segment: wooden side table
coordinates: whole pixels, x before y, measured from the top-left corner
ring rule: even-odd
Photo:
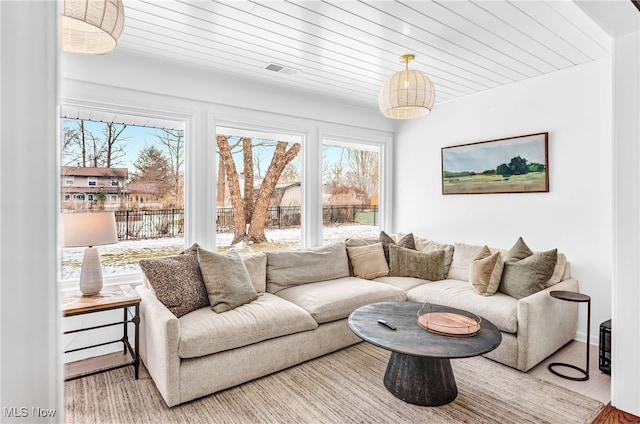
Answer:
[[[129,285],[121,285],[117,286],[105,286],[99,294],[86,296],[78,290],[61,292],[63,316],[67,317],[116,309],[123,309],[124,313],[123,320],[111,323],[73,330],[62,333],[69,334],[92,330],[119,325],[123,325],[123,338],[73,349],[63,352],[68,353],[110,344],[122,342],[125,356],[128,352],[132,356],[132,361],[96,371],[68,378],[64,381],[71,380],[126,366],[134,365],[135,379],[139,377],[139,354],[138,350],[139,340],[139,307],[141,299],[133,288]],[[129,341],[128,326],[132,322],[135,328],[134,341],[133,348]],[[134,310],[133,315],[130,308]]]
[[[589,362],[590,340],[590,330],[591,308],[591,299],[588,295],[576,292],[566,291],[557,291],[550,291],[550,295],[555,298],[567,301],[576,302],[587,303],[587,327],[586,350],[586,365],[584,369],[571,364],[557,362],[551,363],[548,366],[549,371],[558,376],[568,379],[578,381],[585,381],[589,379]],[[584,375],[581,377],[575,377],[560,373],[560,372],[554,369],[556,367],[566,367],[575,369]]]

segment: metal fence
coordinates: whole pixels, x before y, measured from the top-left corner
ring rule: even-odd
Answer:
[[[119,240],[130,240],[180,236],[184,235],[184,209],[168,209],[166,210],[130,211],[115,211],[118,234]],[[372,225],[378,225],[378,206],[338,205],[323,206],[323,225],[350,224],[357,223]],[[265,229],[282,229],[299,227],[301,222],[301,211],[299,206],[280,206],[268,208]],[[232,208],[217,208],[216,229],[217,233],[233,233],[233,216],[234,212]]]

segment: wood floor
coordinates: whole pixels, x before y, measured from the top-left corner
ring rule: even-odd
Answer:
[[[570,363],[583,368],[586,360],[586,344],[578,341],[572,341],[550,357],[529,371],[528,374],[538,378],[566,388],[602,402],[607,406],[592,424],[624,424],[631,423],[640,424],[640,418],[611,407],[610,402],[611,397],[610,376],[600,371],[598,365],[598,346],[590,345],[590,365],[589,370],[590,378],[586,381],[573,381],[559,377],[551,373],[547,367],[549,363],[554,362]],[[65,377],[81,375],[93,370],[109,367],[130,360],[130,356],[119,353],[112,354],[71,363],[65,365]],[[569,373],[570,369],[562,368],[562,372]]]
[[[607,405],[600,415],[594,420],[593,424],[640,424],[640,418],[612,407],[610,403],[611,397],[610,376],[600,371],[598,361],[598,346],[590,345],[590,354],[589,381],[575,381],[562,378],[551,373],[547,367],[549,363],[554,362],[570,363],[584,369],[586,361],[586,346],[584,342],[572,341],[550,357],[532,369],[527,373],[537,378],[548,381],[602,402]],[[560,371],[569,373],[570,369],[562,367]],[[577,372],[574,376],[580,376]]]

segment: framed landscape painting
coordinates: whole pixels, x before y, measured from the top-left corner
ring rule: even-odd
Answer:
[[[540,133],[441,148],[442,164],[442,194],[522,193],[543,192],[549,192],[548,155],[548,132]]]

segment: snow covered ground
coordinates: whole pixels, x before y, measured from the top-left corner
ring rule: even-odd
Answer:
[[[184,249],[184,238],[161,238],[119,242],[112,245],[98,246],[101,257],[104,276],[136,272],[140,270],[138,263],[139,259],[175,255]],[[346,226],[325,227],[323,231],[325,243],[340,241],[350,237],[364,238],[371,237],[376,238],[379,234],[378,226],[358,225],[344,225]],[[85,248],[62,248],[62,255],[61,280],[78,279]],[[301,230],[297,229],[276,230],[266,231],[265,234],[269,242],[274,244],[270,247],[263,248],[259,250],[273,250],[279,248],[291,248],[299,246]],[[229,247],[233,238],[233,234],[219,233],[217,237],[217,247]],[[233,247],[240,253],[247,253],[253,251],[252,247],[241,243]]]

